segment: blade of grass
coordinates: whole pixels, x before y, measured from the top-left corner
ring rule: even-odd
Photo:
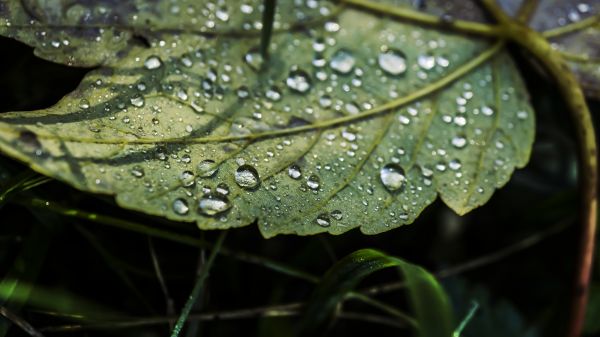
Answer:
[[[452,313],[449,301],[445,293],[434,277],[422,268],[399,259],[371,249],[363,249],[346,256],[333,266],[325,275],[317,287],[308,303],[298,329],[298,336],[315,336],[332,315],[336,307],[362,279],[375,272],[387,268],[394,267],[399,269],[403,275],[406,283],[409,296],[415,313],[416,319],[405,317],[407,323],[416,328],[422,337],[446,337],[451,336],[453,329]],[[427,324],[419,324],[419,322],[427,322]]]
[[[469,311],[465,317],[460,323],[454,332],[452,336],[455,337],[460,337],[462,333],[468,324],[472,319],[477,311],[479,307],[479,303],[473,301],[472,305]]]
[[[210,255],[199,276],[187,302],[186,303],[183,308],[179,318],[171,334],[171,337],[178,337],[187,320],[191,310],[194,305],[204,286],[204,283],[208,276],[210,270],[226,236],[227,232],[226,231],[222,231],[219,236]]]
[[[23,246],[12,267],[6,274],[0,284],[0,306],[6,307],[12,312],[18,313],[23,305],[26,304],[31,293],[31,288],[22,286],[23,283],[33,283],[36,279],[41,269],[54,235],[54,231],[46,226],[37,225],[32,228],[30,234],[24,242]],[[4,337],[8,332],[11,326],[10,322],[4,320],[0,320],[0,337]]]

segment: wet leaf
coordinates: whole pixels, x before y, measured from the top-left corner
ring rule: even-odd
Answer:
[[[214,11],[207,10],[192,31],[186,15],[156,14],[147,25],[131,18],[149,16],[153,7],[167,6],[167,2],[137,2],[137,6],[113,13],[122,24],[107,21],[104,35],[127,34],[123,44],[109,43],[84,32],[98,20],[96,8],[88,21],[81,19],[69,48],[50,49],[55,35],[70,33],[57,25],[70,10],[54,8],[44,1],[40,9],[54,24],[35,21],[29,30],[12,30],[5,21],[0,31],[36,46],[38,55],[62,62],[78,64],[105,64],[87,75],[78,88],[51,108],[37,111],[5,113],[0,118],[0,150],[27,163],[36,170],[86,191],[115,195],[120,206],[181,221],[195,221],[203,229],[240,227],[256,221],[266,238],[280,233],[311,234],[323,232],[338,234],[357,227],[371,235],[410,223],[439,195],[445,203],[461,215],[485,203],[497,188],[505,184],[516,167],[522,167],[528,160],[534,132],[534,118],[522,80],[502,44],[405,23],[348,8],[328,20],[318,20],[336,11],[328,3],[286,4],[297,9],[277,7],[275,26],[280,32],[272,37],[269,63],[263,67],[259,50],[261,33],[253,29],[260,20],[260,8],[254,6],[249,17],[229,6],[229,20],[214,27],[210,34],[201,32],[209,20],[219,22]],[[32,14],[18,7],[21,1],[9,1],[1,11],[3,17],[20,18]],[[133,42],[130,31],[143,31],[150,47]],[[250,32],[240,35],[250,21]],[[201,1],[198,6],[212,6]]]

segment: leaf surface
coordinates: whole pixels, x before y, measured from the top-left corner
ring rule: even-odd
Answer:
[[[181,221],[195,221],[204,230],[245,226],[256,220],[265,237],[286,233],[305,235],[323,232],[339,234],[358,227],[369,235],[410,223],[438,196],[460,215],[485,203],[507,181],[515,168],[526,165],[534,136],[534,118],[524,86],[511,59],[500,44],[388,19],[347,7],[328,20],[319,19],[336,11],[331,5],[318,3],[317,8],[292,3],[313,15],[298,15],[299,9],[277,8],[276,33],[271,40],[269,64],[261,64],[258,52],[260,34],[236,34],[249,19],[236,17],[240,12],[230,10],[223,28],[207,33],[188,30],[186,20],[175,21],[167,14],[155,16],[148,25],[126,22],[136,14],[123,11],[122,21],[140,31],[145,27],[159,27],[146,35],[150,48],[128,39],[122,45],[86,35],[86,21],[77,21],[79,33],[70,46],[54,53],[48,52],[52,38],[36,38],[43,31],[67,35],[65,29],[53,27],[65,21],[64,12],[42,2],[49,18],[56,11],[54,26],[35,21],[30,30],[12,30],[4,24],[0,31],[36,46],[38,54],[57,61],[78,64],[104,64],[87,75],[77,89],[52,107],[40,111],[4,113],[0,118],[0,149],[40,172],[66,182],[82,190],[115,195],[120,206]],[[302,29],[281,30],[285,12],[303,18]],[[19,17],[18,1],[7,1],[1,11],[2,16]],[[140,2],[137,9],[165,6],[166,2]],[[112,36],[129,32],[115,26],[104,33]],[[258,21],[260,7],[252,8]],[[169,25],[186,27],[175,31]]]

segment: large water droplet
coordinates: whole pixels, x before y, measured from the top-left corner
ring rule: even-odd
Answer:
[[[341,74],[347,74],[351,72],[355,64],[355,60],[353,55],[347,50],[343,49],[338,49],[332,57],[330,61],[330,67],[337,72]]]
[[[388,190],[393,191],[399,190],[403,187],[406,182],[406,177],[404,171],[398,164],[391,163],[387,164],[380,169],[380,178],[383,184]]]
[[[319,217],[316,218],[316,222],[319,226],[324,227],[329,227],[331,223],[330,222],[330,218],[328,214],[324,213],[317,216]]]
[[[294,164],[295,165],[291,165],[288,169],[288,174],[292,179],[296,179],[296,180],[301,178],[302,174],[301,170],[299,166]]]
[[[333,219],[337,220],[341,220],[343,217],[343,215],[341,211],[339,210],[335,210],[330,213],[330,214]]]
[[[315,190],[317,190],[320,186],[320,178],[316,175],[314,174],[310,176],[307,181],[307,185],[310,189]]]
[[[218,194],[212,194],[210,193],[205,195],[199,200],[198,207],[198,211],[203,214],[209,216],[214,216],[227,210],[231,207],[231,205],[226,197],[222,195]]]
[[[188,214],[189,210],[189,207],[187,201],[183,199],[179,198],[173,201],[172,207],[174,212],[179,215],[184,215]]]
[[[467,144],[467,140],[465,137],[461,136],[456,136],[452,138],[451,143],[454,147],[459,148],[464,148]]]
[[[254,188],[258,186],[260,182],[259,175],[257,171],[253,166],[247,165],[242,165],[236,170],[235,175],[235,180],[237,184],[241,187],[248,189]]]
[[[407,67],[406,62],[406,57],[404,53],[398,50],[391,49],[386,52],[379,54],[378,59],[378,63],[382,70],[387,73],[391,75],[398,75],[402,74],[406,71]]]
[[[150,70],[156,69],[160,67],[161,67],[162,63],[161,59],[157,56],[154,56],[154,55],[147,58],[144,63],[145,68],[149,69]]]
[[[139,94],[135,94],[130,100],[131,104],[136,107],[142,107],[144,104],[145,103],[144,98],[143,96]]]
[[[292,90],[301,93],[305,93],[310,90],[311,86],[311,80],[309,75],[305,71],[296,69],[298,70],[292,70],[289,74],[286,80],[286,85]]]
[[[246,64],[256,71],[260,70],[262,66],[264,60],[261,54],[257,48],[253,48],[244,55],[244,60]]]
[[[183,186],[188,187],[194,185],[195,181],[195,175],[190,171],[183,171],[180,175],[180,180]]]
[[[206,178],[210,177],[214,175],[218,169],[218,166],[216,162],[212,160],[208,159],[202,161],[198,163],[197,168],[197,172],[200,177]]]
[[[433,55],[428,54],[424,54],[419,56],[418,55],[417,62],[419,66],[419,67],[425,70],[430,70],[434,67],[436,63],[435,58]]]
[[[144,170],[141,166],[137,165],[132,168],[131,173],[134,177],[139,178],[143,177],[145,174]]]

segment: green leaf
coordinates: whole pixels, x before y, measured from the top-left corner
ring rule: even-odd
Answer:
[[[35,170],[86,191],[115,195],[120,206],[176,220],[196,222],[202,229],[219,229],[244,226],[256,221],[265,237],[286,233],[305,235],[326,232],[340,234],[358,226],[363,233],[375,234],[413,222],[423,209],[439,197],[460,215],[486,203],[496,189],[506,184],[515,168],[526,165],[534,136],[534,118],[522,80],[502,44],[381,17],[347,7],[325,23],[318,20],[338,10],[325,2],[312,9],[284,1],[277,8],[269,64],[261,65],[259,31],[239,32],[261,20],[257,5],[248,19],[239,12],[236,1],[223,8],[229,15],[217,14],[212,6],[192,24],[187,14],[173,15],[165,9],[171,2],[138,2],[120,11],[110,8],[111,15],[100,16],[90,9],[90,19],[69,21],[71,10],[43,0],[35,11],[23,9],[20,1],[9,1],[0,14],[12,23],[0,21],[0,32],[35,46],[37,54],[56,61],[81,65],[105,64],[86,76],[79,87],[51,108],[37,111],[4,113],[0,117],[0,150],[27,163]],[[103,36],[125,35],[123,42],[107,42],[91,33],[102,22]],[[57,36],[71,39],[68,46],[51,47]],[[142,34],[151,47],[136,44],[132,32]],[[208,3],[189,3],[199,14]],[[32,12],[45,19],[28,23]],[[72,4],[83,12],[87,2]]]
[[[416,324],[420,337],[448,337],[452,335],[454,324],[450,303],[443,289],[431,274],[420,267],[372,249],[363,249],[350,254],[338,262],[328,271],[319,284],[308,303],[300,325],[301,329],[299,336],[314,336],[322,325],[331,317],[337,304],[365,277],[384,268],[397,267],[404,277],[407,289],[417,321],[408,320],[408,324]]]

